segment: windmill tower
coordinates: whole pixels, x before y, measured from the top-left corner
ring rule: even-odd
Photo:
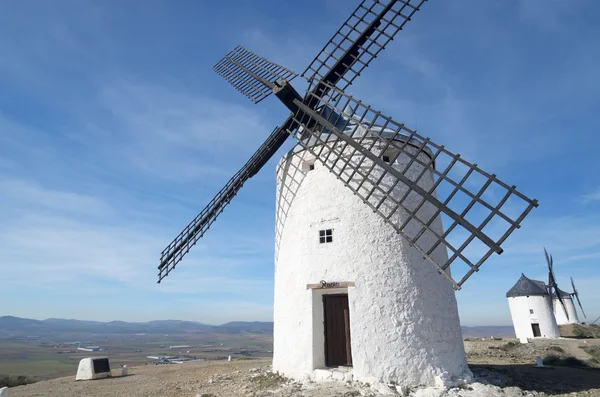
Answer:
[[[309,84],[303,97],[289,83],[297,74],[238,45],[212,68],[256,104],[272,93],[292,112],[205,208],[162,252],[159,268],[159,282],[170,273],[208,229],[247,180],[258,172],[291,135],[297,143],[277,164],[274,330],[273,369],[292,377],[351,379],[370,382],[393,382],[406,386],[429,385],[450,382],[469,375],[454,292],[494,253],[502,253],[501,245],[538,203],[469,162],[344,92],[424,4],[424,0],[387,1],[363,0],[303,73]]]
[[[352,377],[368,382],[405,380],[412,384],[430,383],[443,371],[460,378],[467,370],[455,294],[451,284],[413,247],[375,212],[331,173],[327,166],[317,161],[314,153],[329,150],[324,143],[310,142],[307,147],[297,146],[280,160],[277,169],[277,195],[273,369],[294,377],[312,376],[314,370],[343,366],[352,366]],[[415,156],[425,164],[433,157],[431,151],[410,149],[410,154],[401,154],[391,149],[376,148],[372,150],[397,170],[404,170]],[[424,203],[418,215],[431,220],[430,231],[419,240],[423,246],[433,247],[436,242],[434,233],[443,234],[441,219],[436,216],[436,206]],[[414,175],[426,171],[419,180],[419,187],[430,190],[434,183],[433,175],[416,165],[409,172]],[[447,263],[448,256],[445,248],[439,244],[429,256],[439,263]],[[369,131],[366,126],[351,120],[344,130],[350,135],[355,128],[361,135]],[[408,193],[406,186],[396,186],[389,194],[399,199]],[[399,211],[393,222],[398,225],[409,220],[408,212]],[[388,189],[394,185],[394,178],[383,176],[380,185]],[[419,204],[416,194],[404,202],[407,207],[416,208]],[[396,135],[394,139],[397,145],[404,145],[409,137]],[[347,160],[360,162],[360,156],[353,160],[349,150]],[[364,145],[375,140],[374,136],[363,140]],[[363,181],[357,178],[353,182],[358,185]],[[331,371],[323,376],[335,376]]]
[[[508,301],[516,337],[522,342],[526,343],[529,338],[541,337],[544,338],[558,338],[560,335],[556,319],[554,315],[551,297],[546,285],[543,281],[534,280],[527,278],[523,273],[517,282],[506,294]]]

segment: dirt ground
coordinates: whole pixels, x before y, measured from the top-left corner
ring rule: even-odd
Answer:
[[[600,397],[600,362],[584,351],[581,347],[594,346],[600,346],[600,339],[574,340],[576,339],[540,340],[527,344],[521,344],[515,339],[495,341],[490,340],[482,341],[465,341],[465,347],[470,367],[476,378],[483,379],[488,378],[493,384],[504,387],[514,386],[526,390],[553,396],[595,396]],[[546,368],[536,368],[534,364],[538,355],[546,360],[550,356],[561,358],[573,357],[583,362],[584,366],[576,367],[557,365],[550,365]],[[572,365],[575,363],[569,362],[563,365]]]
[[[241,396],[264,397],[298,397],[303,396],[328,397],[375,396],[394,390],[357,383],[298,383],[289,381],[270,372],[270,359],[223,362],[198,362],[179,365],[151,365],[129,368],[129,376],[120,377],[120,370],[113,370],[113,378],[76,383],[73,376],[51,380],[9,389],[9,397],[39,396],[88,397],[112,396],[119,397],[220,397]],[[600,340],[564,340],[541,340],[523,346],[515,340],[466,341],[465,346],[471,369],[475,377],[474,383],[450,390],[428,389],[408,391],[411,396],[419,397],[534,396],[600,396],[600,364],[580,348],[584,346],[600,345]],[[537,356],[576,357],[588,365],[580,368],[557,366],[536,369],[534,365]]]

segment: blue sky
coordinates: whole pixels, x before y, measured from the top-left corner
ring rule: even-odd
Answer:
[[[237,43],[301,73],[355,6],[355,1],[332,0],[297,2],[278,1],[151,1],[135,2],[58,0],[51,2],[0,1],[0,263],[2,279],[0,314],[37,318],[57,317],[104,320],[190,319],[214,324],[232,320],[272,320],[275,166],[280,155],[292,146],[291,140],[244,189],[180,266],[160,285],[155,284],[159,253],[202,208],[286,116],[286,109],[272,97],[254,106],[211,70],[211,66]],[[511,324],[505,294],[524,271],[531,278],[546,279],[543,245],[553,254],[559,285],[568,290],[568,276],[574,276],[589,320],[600,316],[600,137],[600,90],[599,3],[592,0],[459,0],[450,2],[430,0],[347,92],[469,159],[541,203],[503,246],[506,252],[489,260],[457,294],[463,325]],[[299,78],[294,85],[302,91],[307,85]]]

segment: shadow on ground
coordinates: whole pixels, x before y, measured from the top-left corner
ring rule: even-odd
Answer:
[[[525,364],[503,365],[482,365],[470,365],[470,368],[475,376],[477,381],[486,381],[492,384],[504,387],[516,386],[524,390],[542,392],[548,395],[552,395],[581,392],[593,389],[600,389],[600,369],[594,368],[547,367],[541,368],[537,368],[533,365]]]

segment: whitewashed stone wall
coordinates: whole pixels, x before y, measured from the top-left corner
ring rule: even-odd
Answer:
[[[554,298],[553,301],[554,312],[556,319],[557,324],[560,325],[568,324],[579,323],[577,312],[572,298],[563,297],[562,299],[567,311],[569,317],[567,318],[563,307],[558,299]]]
[[[306,150],[282,158],[277,169],[277,197],[273,369],[291,377],[300,378],[311,377],[315,368],[324,368],[322,293],[347,292],[349,296],[353,379],[368,382],[394,382],[405,386],[432,385],[471,376],[466,361],[454,291],[449,281],[442,275],[373,211],[359,199],[319,162],[314,162],[314,170],[308,171],[313,158]],[[355,287],[331,290],[307,290],[306,285],[321,280],[355,282]],[[333,229],[333,243],[319,244],[319,230]],[[446,250],[440,246],[431,255],[442,261],[447,258]],[[432,176],[428,174],[418,183],[425,188],[432,186]],[[393,166],[401,169],[410,159],[403,154]],[[419,212],[425,217],[436,209],[425,204]],[[393,192],[396,197],[402,196],[406,190],[400,186]],[[413,177],[421,170],[414,165],[407,176]],[[433,224],[438,232],[443,231],[439,217]],[[407,215],[399,210],[394,221],[400,221]],[[389,186],[393,181],[386,177],[381,184]],[[410,196],[411,205],[417,206],[417,197]],[[434,238],[428,233],[423,237],[433,244]],[[371,165],[366,161],[361,168],[367,170]]]
[[[556,338],[560,337],[558,326],[551,307],[549,296],[522,296],[518,297],[509,297],[508,301],[516,337],[520,339],[534,338],[533,330],[531,324],[538,323],[540,327],[541,338]],[[530,310],[534,311],[531,314]]]

